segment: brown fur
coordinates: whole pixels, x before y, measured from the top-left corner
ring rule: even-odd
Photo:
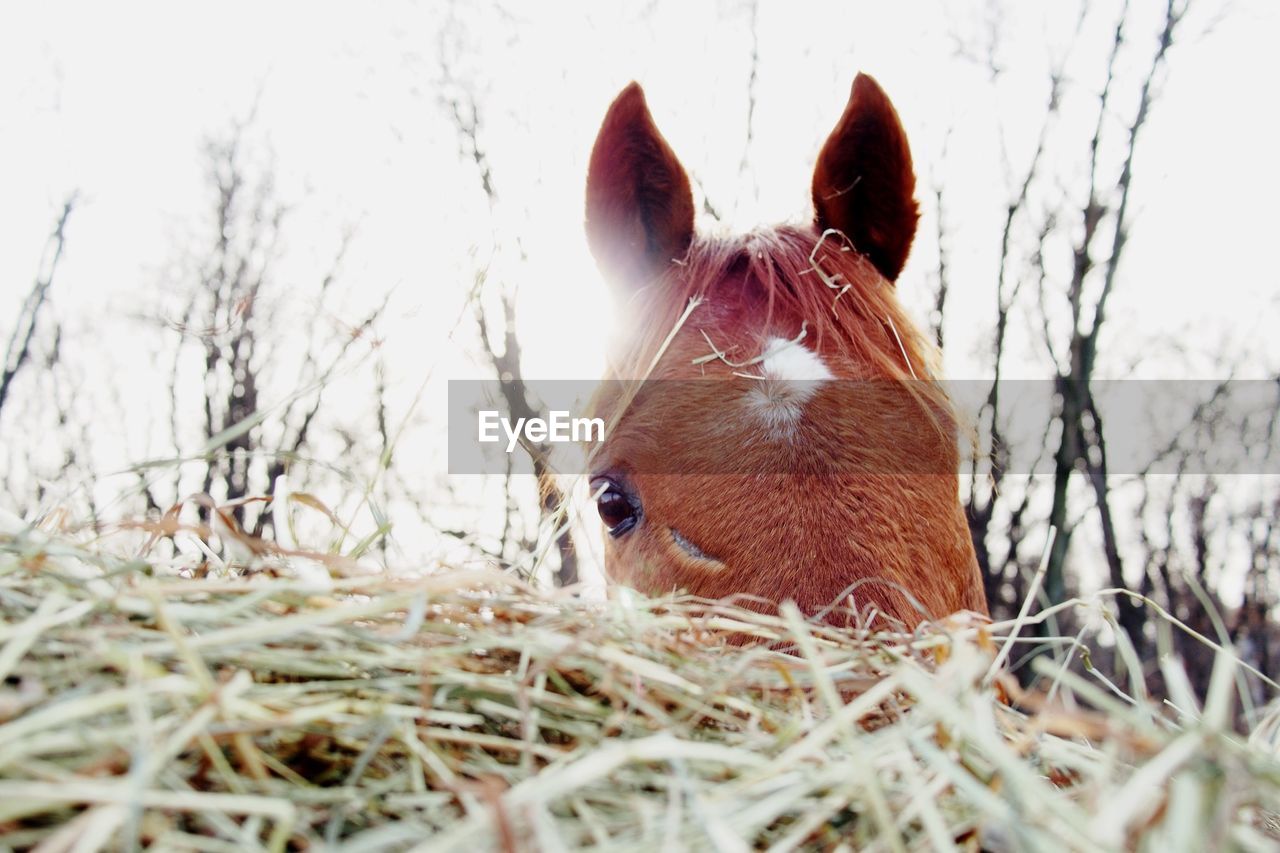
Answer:
[[[847,107],[820,153],[811,186],[818,229],[831,228],[843,232],[858,250],[864,253],[888,280],[895,281],[905,264],[918,220],[918,206],[913,197],[915,180],[909,148],[898,115],[882,89],[869,76],[860,74],[855,80]]]
[[[607,115],[590,158],[588,179],[586,229],[592,252],[615,275],[637,285],[658,274],[686,251],[694,234],[694,210],[688,178],[668,144],[656,128],[639,85],[633,82],[616,98]]]
[[[592,474],[622,478],[643,503],[643,521],[607,545],[607,571],[612,578],[654,594],[680,588],[712,599],[736,594],[757,598],[763,608],[789,598],[810,614],[826,610],[832,621],[847,622],[870,609],[906,627],[964,609],[986,612],[981,581],[958,495],[954,413],[936,377],[938,354],[901,309],[889,280],[904,262],[916,224],[910,158],[896,114],[875,83],[860,75],[844,115],[824,149],[814,182],[819,217],[815,226],[774,228],[727,239],[683,237],[684,222],[693,209],[685,173],[657,132],[634,83],[615,101],[593,151],[588,193],[588,233],[602,271],[621,288],[631,326],[610,373],[613,379],[597,399],[597,411],[612,423],[593,460]],[[870,381],[823,385],[807,403],[793,435],[784,440],[765,438],[757,418],[738,406],[752,368],[733,366],[759,355],[767,337],[794,339],[805,329],[804,342],[838,379]],[[841,181],[850,168],[859,172],[861,193],[821,194],[817,187]],[[696,558],[673,539],[673,529],[710,557]],[[820,233],[836,223],[853,237],[855,252],[841,236]],[[684,249],[672,264],[660,258],[684,240]],[[616,225],[625,240],[601,232]],[[656,174],[659,191],[644,182]],[[698,305],[680,322],[691,299]]]

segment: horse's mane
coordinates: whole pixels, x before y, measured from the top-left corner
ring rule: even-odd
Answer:
[[[838,231],[818,235],[812,227],[782,226],[730,236],[696,236],[685,257],[675,262],[660,279],[634,297],[639,304],[630,305],[643,318],[622,363],[615,364],[616,376],[643,379],[649,366],[680,321],[697,329],[700,307],[685,315],[690,302],[705,299],[709,289],[733,277],[759,288],[767,306],[765,325],[778,313],[805,318],[807,335],[820,347],[831,346],[868,371],[864,378],[902,380],[931,412],[954,418],[953,409],[940,383],[932,381],[939,375],[940,355],[936,345],[920,332],[898,301],[891,284]]]

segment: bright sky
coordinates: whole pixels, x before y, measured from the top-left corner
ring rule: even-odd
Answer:
[[[395,392],[407,401],[429,370],[436,379],[486,375],[466,345],[473,335],[462,302],[476,262],[501,245],[494,274],[519,286],[519,314],[529,376],[586,379],[599,373],[610,311],[581,233],[583,183],[590,145],[609,101],[632,78],[643,83],[659,125],[708,195],[735,227],[807,217],[807,187],[814,157],[860,69],[876,76],[897,105],[914,147],[925,214],[913,257],[898,286],[922,319],[931,292],[937,218],[929,187],[944,184],[953,284],[947,363],[955,378],[987,373],[975,354],[989,325],[1000,220],[1011,193],[1001,165],[1002,148],[1018,170],[1030,155],[1045,105],[1047,63],[1060,54],[1076,17],[1073,3],[1013,2],[997,58],[1003,73],[994,87],[981,64],[957,55],[956,43],[981,44],[990,11],[988,2],[759,2],[756,111],[748,147],[746,117],[752,46],[750,3],[727,2],[485,4],[260,2],[227,0],[207,4],[58,2],[6,4],[0,17],[0,315],[9,316],[28,289],[55,212],[72,189],[82,194],[56,290],[57,310],[84,344],[107,352],[96,364],[119,375],[149,363],[152,347],[110,318],[146,310],[184,252],[197,245],[211,202],[202,178],[201,141],[253,113],[252,137],[274,156],[281,196],[296,209],[281,269],[286,281],[315,282],[326,267],[345,226],[359,228],[343,275],[352,318],[394,287],[393,315],[383,328]],[[1212,351],[1224,340],[1280,354],[1270,332],[1280,326],[1274,246],[1280,227],[1280,158],[1275,157],[1278,9],[1275,0],[1193,0],[1193,12],[1142,140],[1123,290],[1113,300],[1114,373],[1127,376],[1132,357],[1154,355],[1138,368],[1150,375],[1214,374],[1207,358],[1188,364],[1162,356],[1171,340]],[[1077,173],[1118,3],[1097,3],[1072,57],[1063,123],[1075,141],[1051,161],[1064,176]],[[482,107],[481,143],[490,157],[500,204],[491,214],[439,95],[444,66],[474,91]],[[1159,0],[1133,0],[1141,12],[1123,68],[1130,74],[1150,55]],[[529,261],[512,264],[512,236],[519,234]],[[1010,365],[1013,375],[1043,375],[1029,363]],[[142,369],[135,392],[153,388]]]
[[[59,289],[82,306],[144,299],[174,255],[174,237],[192,230],[207,207],[199,157],[201,141],[257,106],[255,126],[274,150],[281,186],[303,220],[288,248],[299,275],[323,263],[343,224],[360,227],[349,275],[373,293],[395,286],[400,304],[423,309],[405,320],[406,347],[422,362],[438,362],[444,353],[423,343],[441,339],[457,314],[468,250],[518,231],[531,257],[519,276],[530,373],[576,376],[598,364],[602,323],[569,319],[605,308],[579,230],[585,158],[608,100],[631,78],[642,81],[660,125],[718,207],[745,225],[805,216],[812,157],[840,109],[855,71],[873,72],[894,99],[911,135],[924,189],[936,170],[945,175],[958,303],[989,300],[995,228],[1004,197],[995,128],[1002,121],[1015,163],[1029,155],[1044,97],[1043,67],[1075,15],[1056,3],[1021,4],[1001,51],[1006,81],[993,93],[980,66],[955,58],[954,34],[981,35],[984,7],[932,2],[796,4],[762,0],[758,15],[759,61],[754,139],[742,174],[751,37],[746,3],[587,4],[543,4],[538,11],[476,12],[459,5],[451,73],[474,84],[484,107],[482,144],[489,150],[503,204],[491,226],[473,169],[458,166],[456,137],[438,100],[442,10],[437,4],[217,3],[41,3],[6,7],[0,29],[0,187],[2,306],[26,290],[54,210],[70,189],[84,194]],[[1155,332],[1188,322],[1203,326],[1240,314],[1276,292],[1271,246],[1280,221],[1275,108],[1262,83],[1277,80],[1277,6],[1268,0],[1239,0],[1210,34],[1178,49],[1161,102],[1143,141],[1129,278],[1116,307]],[[926,197],[926,219],[902,287],[905,297],[923,305],[934,255],[932,204]],[[1078,50],[1082,96],[1101,66],[1111,14],[1102,3]],[[1186,33],[1200,30],[1221,4],[1200,0]],[[967,364],[958,346],[948,362]]]

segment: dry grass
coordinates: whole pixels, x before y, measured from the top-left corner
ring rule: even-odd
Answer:
[[[804,622],[792,609],[773,616],[690,600],[623,599],[597,604],[539,594],[503,575],[440,574],[417,578],[347,577],[325,584],[267,573],[228,579],[175,579],[153,564],[113,558],[55,537],[0,535],[0,847],[55,851],[154,847],[219,851],[296,848],[481,850],[490,849],[836,849],[1151,850],[1276,849],[1280,795],[1277,720],[1265,718],[1250,742],[1230,730],[1235,669],[1225,654],[1204,704],[1179,691],[1178,666],[1164,663],[1177,711],[1123,699],[1106,687],[1038,658],[1055,687],[1052,703],[1025,695],[1021,712],[1001,703],[987,673],[1011,625],[954,624],[913,636],[860,637]],[[746,634],[765,642],[733,645]]]

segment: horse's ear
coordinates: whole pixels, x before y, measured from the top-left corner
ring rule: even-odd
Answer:
[[[694,235],[694,207],[689,181],[676,156],[655,125],[639,85],[633,82],[620,93],[608,110],[590,158],[586,197],[586,231],[590,247],[603,273],[614,282],[630,286],[641,286],[669,267],[672,261],[683,257]]]
[[[837,229],[891,281],[895,280],[904,266],[917,227],[918,209],[914,196],[915,178],[906,136],[894,107],[874,79],[860,72],[853,83],[851,95],[843,114],[821,150],[814,175],[812,189],[817,229]]]

